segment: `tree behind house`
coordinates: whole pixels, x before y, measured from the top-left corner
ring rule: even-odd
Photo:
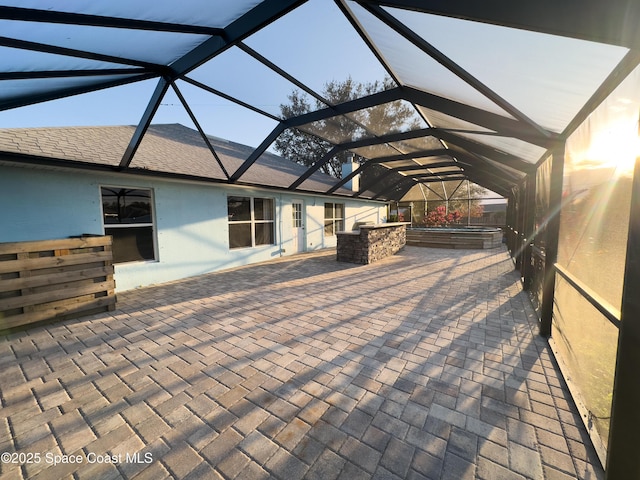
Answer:
[[[275,149],[284,157],[309,167],[319,160],[337,144],[374,136],[378,132],[390,133],[419,128],[421,121],[412,106],[400,100],[343,115],[339,115],[296,128],[287,129],[275,142]],[[324,85],[321,96],[334,106],[381,91],[396,87],[390,77],[381,82],[359,83],[349,77],[343,81],[330,81]],[[289,103],[279,105],[283,118],[290,118],[328,107],[324,103],[299,90],[295,90],[288,95]],[[341,177],[341,165],[349,160],[351,153],[341,150],[319,170],[336,178]],[[366,159],[355,154],[354,161],[361,164]]]

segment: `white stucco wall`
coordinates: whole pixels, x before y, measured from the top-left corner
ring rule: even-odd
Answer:
[[[324,202],[329,201],[345,204],[345,226],[349,230],[356,221],[370,220],[377,223],[386,220],[386,207],[383,203],[363,201],[335,197],[331,198],[241,187],[165,180],[150,177],[96,172],[68,171],[0,166],[0,242],[52,239],[84,234],[103,234],[100,186],[123,186],[153,189],[157,247],[157,261],[116,264],[117,291],[122,291],[261,261],[295,253],[292,247],[292,201],[303,202],[305,215],[305,250],[310,251],[335,246],[336,237],[324,237]],[[227,195],[237,195],[274,198],[276,207],[276,244],[251,248],[228,249]]]

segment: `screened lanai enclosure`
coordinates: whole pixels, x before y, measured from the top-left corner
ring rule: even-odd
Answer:
[[[451,226],[479,226],[504,227],[506,223],[506,211],[507,203],[506,199],[472,182],[468,179],[455,181],[434,179],[430,182],[417,184],[404,194],[400,201],[393,201],[389,203],[390,220],[406,221],[411,222],[411,228]]]
[[[506,243],[540,318],[540,334],[549,339],[610,479],[640,478],[640,249],[640,170],[634,171],[640,151],[640,2],[635,0],[443,1],[427,0],[278,0],[61,2],[49,0],[0,1],[0,129],[133,124],[128,144],[113,147],[119,161],[71,162],[61,155],[39,154],[0,135],[1,165],[30,165],[34,171],[52,166],[148,175],[136,156],[152,124],[180,123],[197,131],[220,176],[202,179],[196,171],[177,171],[181,179],[243,186],[260,157],[275,152],[307,166],[283,191],[307,193],[311,175],[322,170],[335,177],[323,193],[390,202],[397,207],[419,201],[439,185],[477,185],[506,200]],[[237,169],[226,170],[210,136],[253,146]],[[357,165],[339,178],[336,166],[351,158]],[[347,194],[341,188],[357,177],[360,187]]]

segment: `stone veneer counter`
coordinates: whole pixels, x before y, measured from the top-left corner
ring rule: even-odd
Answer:
[[[367,224],[360,225],[359,230],[337,232],[337,261],[364,264],[373,263],[396,253],[406,245],[406,232],[408,223],[402,222],[397,223]]]

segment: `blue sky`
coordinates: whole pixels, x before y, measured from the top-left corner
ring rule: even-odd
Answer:
[[[439,49],[515,106],[545,127],[561,131],[626,52],[626,49],[470,22],[391,9],[394,14]],[[326,0],[311,0],[245,40],[245,44],[305,84],[319,92],[331,80],[341,81],[350,76],[357,82],[371,82],[384,79],[386,72],[335,4]],[[46,126],[110,125],[137,125],[157,83],[151,80],[125,86],[0,113],[0,128]],[[39,24],[20,26],[0,21],[3,34],[25,40],[48,41],[78,49],[87,48],[117,56],[123,52],[135,58],[152,62],[166,54],[178,58],[193,48],[203,37],[152,32],[136,32],[132,38],[127,30]],[[496,105],[356,4],[348,3],[359,20],[375,38],[377,46],[403,83],[508,116]],[[276,115],[295,86],[252,58],[238,47],[233,47],[189,74],[194,79]],[[256,147],[276,125],[275,121],[180,81],[178,85],[206,133]],[[38,69],[95,68],[95,61],[4,48],[0,49],[0,62],[18,70]],[[171,89],[154,118],[154,123],[180,123],[193,128],[192,121]],[[20,93],[22,84],[35,85],[34,90],[42,83],[63,81],[58,79],[30,81],[3,81],[0,99]],[[500,145],[508,152],[521,155],[520,145]],[[445,120],[450,128],[467,128],[458,121]]]
[[[246,40],[246,44],[310,87],[320,91],[325,83],[331,80],[343,80],[349,75],[357,81],[368,82],[383,79],[385,72],[345,18],[338,11],[334,3],[323,0],[312,0],[306,4]],[[47,126],[137,125],[158,80],[150,80],[111,89],[7,111],[0,112],[0,128],[13,128]],[[259,64],[236,47],[190,74],[195,79],[259,107],[271,113],[278,113],[280,103],[286,103],[288,95],[295,86]],[[275,126],[276,122],[183,82],[177,84],[189,102],[204,130],[212,135],[257,147]],[[194,127],[175,94],[170,89],[152,123],[178,123]],[[297,39],[292,43],[284,39]]]
[[[391,13],[517,108],[550,130],[562,130],[626,53],[624,48],[447,18],[389,9]],[[245,40],[245,44],[318,93],[329,80],[341,81],[350,76],[357,82],[381,81],[387,73],[335,4],[326,0],[310,0],[302,6]],[[157,79],[7,111],[0,112],[0,128],[115,125],[133,125],[138,123],[157,84]],[[78,49],[87,48],[116,56],[123,52],[133,58],[153,62],[167,54],[178,58],[190,51],[202,37],[153,32],[138,32],[131,38],[125,30],[42,24],[25,25],[0,20],[0,28],[5,36],[26,40],[46,42]],[[356,4],[347,2],[360,22],[375,39],[376,45],[402,83],[507,116],[506,112]],[[295,86],[236,47],[232,48],[190,73],[190,77],[275,115]],[[202,127],[208,134],[255,147],[273,130],[277,122],[179,80],[176,84],[188,101]],[[0,47],[0,67],[22,71],[45,69],[95,68],[105,63]],[[175,93],[169,89],[152,123],[178,123],[195,128]],[[482,142],[534,162],[541,153],[538,148],[510,138],[485,136]],[[25,83],[34,92],[45,82],[60,83],[61,79],[1,81],[0,100],[23,93]],[[421,109],[433,124],[444,128],[473,129],[478,127],[445,114]],[[28,0],[33,2],[33,7],[46,8],[45,0]],[[115,8],[107,2],[90,8]],[[477,134],[460,133],[476,140]],[[53,6],[57,0],[46,0]],[[236,0],[226,0],[230,6]]]

